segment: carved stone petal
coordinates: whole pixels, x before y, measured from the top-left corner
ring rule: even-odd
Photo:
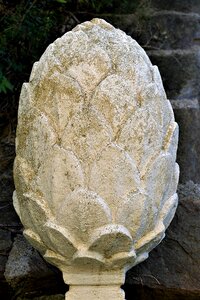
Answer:
[[[14,192],[13,198],[14,204],[16,207],[16,209],[19,213],[20,216],[20,208],[21,202],[23,198],[23,193],[29,191],[31,182],[35,175],[34,171],[32,169],[25,159],[24,159],[19,156],[15,158],[14,165],[14,174],[15,186],[18,190],[19,191],[18,196],[16,192]],[[17,177],[16,175],[17,173]]]
[[[30,108],[31,110],[32,103],[32,99],[33,99],[31,94],[30,85],[27,83],[23,83],[20,95],[20,101],[18,109],[18,118],[22,116],[24,114],[29,113]]]
[[[153,163],[149,171],[146,175],[145,182],[146,180],[146,187],[147,193],[153,201],[155,206],[155,207],[159,208],[162,203],[162,200],[165,194],[168,190],[170,186],[173,174],[172,169],[173,171],[173,160],[171,155],[169,154],[161,154]]]
[[[68,258],[66,259],[72,258],[72,257],[77,250],[76,242],[72,235],[71,235],[67,229],[57,225],[54,223],[50,221],[49,221],[45,224],[44,229],[50,240],[51,245],[51,249],[53,249],[57,254],[57,252],[61,254],[62,256]]]
[[[106,261],[105,257],[101,254],[97,252],[93,251],[86,250],[85,248],[82,248],[74,255],[72,264],[80,268],[80,267],[84,267],[86,271],[88,269],[90,270],[96,268],[103,268],[107,265],[105,265]]]
[[[168,128],[168,129],[163,145],[164,150],[172,155],[174,163],[176,159],[176,157],[178,142],[179,127],[178,127],[177,123],[173,123],[173,125],[170,125]]]
[[[59,206],[64,200],[66,196],[74,190],[84,185],[84,176],[80,162],[77,158],[72,151],[63,149],[57,145],[52,147],[51,152],[46,158],[43,165],[39,168],[36,184],[44,195],[50,206],[52,210],[56,212]]]
[[[147,253],[149,253],[155,246],[159,244],[164,237],[165,235],[165,227],[162,222],[158,222],[157,226],[155,226],[154,230],[153,230],[149,232],[144,236],[135,244],[135,248],[137,255],[139,255],[146,252]]]
[[[132,248],[132,238],[129,232],[124,226],[116,224],[109,224],[111,225],[104,226],[93,231],[88,244],[89,244],[89,250],[97,252],[103,254],[103,256],[107,258],[111,257],[115,254],[122,252],[129,252]]]
[[[31,228],[35,228],[34,222],[33,222],[28,209],[22,209],[23,206],[26,205],[27,201],[26,195],[24,194],[29,192],[31,188],[32,182],[35,175],[34,171],[33,170],[27,162],[27,161],[19,156],[15,158],[14,167],[14,174],[15,186],[18,191],[18,193],[14,192],[13,197],[13,203],[22,223],[27,227]]]
[[[160,219],[163,220],[163,224],[164,224],[166,228],[168,227],[175,213],[176,207],[177,209],[178,201],[178,196],[176,193],[168,199],[167,200],[161,211],[160,215]]]
[[[100,158],[94,162],[91,168],[90,178],[89,185],[90,189],[96,191],[108,204],[111,209],[114,222],[115,220],[116,209],[120,206],[121,200],[127,194],[132,191],[138,191],[139,187],[140,180],[138,175],[138,171],[132,158],[125,152],[119,147],[115,145],[111,145],[106,148],[101,154]]]
[[[23,234],[28,241],[38,250],[44,255],[45,251],[46,251],[46,247],[42,241],[39,235],[34,232],[34,231],[30,229],[27,229],[23,231]]]
[[[79,63],[78,64],[74,64],[68,68],[67,74],[69,74],[72,78],[76,78],[76,79],[82,88],[84,92],[90,96],[91,96],[94,91],[94,90],[99,83],[104,79],[110,70],[112,66],[110,57],[108,55],[105,50],[98,46],[94,46],[96,47],[91,48],[85,53],[84,58],[80,59]]]
[[[119,128],[123,123],[127,120],[128,116],[132,115],[137,105],[136,92],[133,85],[131,81],[128,80],[124,81],[122,77],[118,75],[114,74],[109,76],[102,81],[97,88],[93,97],[91,103],[104,117],[107,124],[111,124],[113,129],[116,135]],[[122,96],[121,91],[124,91]]]
[[[143,194],[139,193],[131,193],[126,196],[126,198],[122,200],[119,207],[117,212],[116,219],[117,223],[122,224],[127,227],[130,231],[133,239],[134,240],[140,228],[140,226],[143,226],[142,221],[143,223],[143,218],[146,213],[146,209],[148,209],[148,205],[146,208],[146,200],[147,196]]]
[[[48,119],[45,115],[41,114],[39,116],[35,117],[34,121],[32,122],[31,129],[32,130],[28,129],[28,133],[26,136],[24,143],[23,156],[29,163],[33,168],[36,173],[37,171],[40,166],[44,161],[44,159],[48,154],[51,150],[51,147],[55,144],[57,139],[57,135],[54,131]],[[28,128],[24,128],[25,132]]]
[[[63,267],[70,265],[71,261],[72,260],[67,260],[67,259],[56,252],[56,253],[53,251],[48,249],[45,253],[44,258],[50,263],[56,266],[57,267],[58,267],[62,270]]]
[[[20,196],[24,194],[23,193],[28,191],[30,190],[30,186],[35,176],[35,173],[28,162],[23,158],[18,155],[15,160],[14,163],[14,177],[15,185],[19,192]]]
[[[86,174],[86,177],[89,177],[87,169],[90,168],[90,164],[96,159],[97,159],[104,148],[111,142],[111,138],[110,133],[108,129],[96,111],[91,108],[86,106],[82,110],[77,113],[73,115],[65,130],[63,134],[62,141],[62,147],[66,149],[71,149],[76,155],[83,163]]]
[[[53,126],[56,130],[56,132],[60,138],[65,127],[69,121],[72,115],[79,109],[81,105],[80,103],[83,97],[83,93],[79,84],[75,79],[65,74],[58,73],[58,70],[49,77],[45,78],[41,85],[39,87],[38,91],[38,95],[35,100],[37,100],[35,104],[43,112],[47,115],[50,121],[49,125]]]
[[[179,175],[179,165],[176,163],[175,162],[173,175],[171,181],[171,182],[162,200],[160,208],[162,211],[162,208],[169,199],[170,198],[176,194],[177,187],[178,183]]]
[[[30,191],[31,192],[24,193],[24,200],[23,198],[24,203],[22,204],[26,205],[26,210],[21,210],[21,214],[22,220],[26,220],[27,226],[29,222],[32,224],[31,228],[33,228],[34,232],[38,233],[38,234],[43,241],[45,243],[49,244],[48,241],[46,234],[42,229],[44,225],[47,220],[52,218],[53,217],[50,210],[49,209],[48,204],[39,192],[35,193]]]
[[[68,228],[69,232],[73,233],[73,234],[81,244],[87,245],[88,240],[91,234],[94,229],[110,223],[112,219],[110,210],[108,206],[105,202],[97,193],[83,189],[79,189],[69,193],[61,204],[57,212],[57,221],[59,225]]]
[[[125,268],[129,269],[130,267],[134,265],[137,258],[136,259],[136,254],[135,250],[132,250],[128,252],[121,252],[114,255],[113,255],[111,259],[107,260],[107,264],[113,269]]]
[[[20,207],[19,200],[18,201],[16,190],[13,192],[13,205],[15,209],[15,210],[17,213],[20,219],[21,219]]]
[[[118,140],[121,147],[125,147],[126,150],[129,154],[135,161],[142,176],[144,175],[147,169],[148,164],[152,164],[152,158],[155,158],[160,152],[162,145],[162,126],[158,125],[153,117],[151,112],[146,108],[141,107],[137,109],[133,115],[129,118],[122,128]]]

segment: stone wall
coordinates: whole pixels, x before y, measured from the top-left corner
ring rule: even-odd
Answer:
[[[173,106],[176,119],[180,127],[180,138],[178,154],[178,160],[181,170],[181,175],[179,187],[179,206],[175,217],[167,231],[165,240],[150,254],[149,259],[128,272],[124,288],[127,300],[160,299],[164,300],[187,299],[200,299],[200,293],[200,234],[199,230],[200,224],[199,214],[200,210],[200,119],[199,111],[200,77],[200,0],[153,0],[143,10],[139,9],[136,14],[120,15],[98,15],[135,38],[147,52],[153,63],[158,65],[161,73],[167,94]],[[0,299],[64,299],[64,294],[67,289],[58,270],[46,263],[36,251],[26,241],[22,235],[22,227],[12,205],[12,192],[14,188],[12,177],[12,165],[14,157],[14,136],[9,129],[9,120],[4,120],[0,125],[0,136],[1,140],[0,151]],[[75,16],[81,21],[91,19],[93,15],[82,14]]]

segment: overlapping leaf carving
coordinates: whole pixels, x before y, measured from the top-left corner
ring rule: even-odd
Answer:
[[[173,217],[177,203],[176,189],[179,173],[178,166],[175,162],[177,146],[178,127],[175,122],[170,104],[166,97],[157,67],[152,66],[147,56],[138,44],[125,34],[102,20],[95,20],[81,24],[49,46],[39,61],[34,65],[29,83],[23,86],[19,105],[19,122],[17,132],[17,156],[15,162],[15,177],[16,191],[14,195],[14,205],[25,227],[25,234],[32,244],[42,252],[45,258],[59,267],[80,263],[101,265],[105,268],[113,268],[136,264],[147,258],[148,252],[160,242],[164,236],[164,232]]]

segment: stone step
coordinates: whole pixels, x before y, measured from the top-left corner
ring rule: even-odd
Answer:
[[[199,224],[200,202],[200,184],[194,184],[191,180],[184,185],[180,184],[178,192],[179,194],[179,203],[175,217],[166,232],[166,238],[160,245],[151,252],[148,260],[130,270],[127,274],[125,290],[126,289],[134,290],[134,295],[139,291],[137,300],[150,299],[165,299],[173,300],[178,299],[188,299],[197,300],[200,296],[200,270],[199,266],[200,258],[200,237]]]
[[[193,46],[200,44],[200,15],[195,13],[185,13],[173,11],[161,11],[157,12],[148,13],[145,18],[137,21],[141,22],[141,31],[138,37],[137,31],[135,37],[138,41],[146,50],[151,49],[188,49]]]
[[[174,110],[175,118],[179,126],[179,143],[177,155],[177,161],[180,167],[180,182],[187,182],[188,180],[192,180],[197,183],[200,183],[200,122],[200,112],[198,99],[184,99],[182,100],[172,100],[172,105]]]
[[[190,49],[184,50],[179,49],[175,50],[152,50],[147,52],[153,64],[158,66],[168,98],[171,99],[191,99],[199,97],[200,87],[200,46],[195,46]]]
[[[200,1],[198,0],[161,0],[163,1],[157,0],[151,0],[151,6],[157,9],[161,10],[165,9],[166,10],[173,10],[185,12],[193,12],[200,13]]]

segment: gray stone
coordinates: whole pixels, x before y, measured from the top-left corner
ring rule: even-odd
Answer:
[[[179,194],[180,202],[175,217],[167,231],[165,240],[151,253],[149,259],[145,262],[129,271],[126,282],[128,286],[135,285],[135,288],[143,286],[143,294],[137,299],[152,299],[154,298],[142,298],[142,295],[147,297],[149,289],[153,289],[157,291],[164,289],[165,298],[162,293],[154,299],[195,299],[199,299],[200,295],[200,267],[200,233],[199,229],[200,223],[199,217],[200,209],[200,184],[194,184],[191,180],[185,184],[179,185]],[[185,297],[192,297],[190,298],[180,298],[181,295]],[[154,295],[155,298],[156,291]]]
[[[49,294],[54,294],[63,291],[64,286],[60,272],[56,269],[46,263],[35,249],[33,249],[23,236],[17,235],[13,244],[13,248],[10,252],[6,266],[5,273],[5,277],[7,281],[11,286],[16,293],[21,297],[34,296]]]
[[[4,275],[3,275],[4,273],[7,260],[7,256],[5,255],[0,255],[0,299],[4,300],[11,299],[10,295],[11,295],[12,292],[11,289],[5,279]]]
[[[175,118],[179,125],[179,144],[177,156],[177,160],[180,166],[180,182],[183,183],[187,182],[188,180],[192,180],[197,183],[200,183],[200,112],[199,105],[196,99],[188,101],[181,100],[177,101],[173,101],[177,103],[173,105],[174,107]]]
[[[45,296],[37,297],[32,298],[32,300],[64,300],[65,298],[65,296],[61,294],[56,294],[58,295],[49,295]],[[27,300],[31,298],[23,298],[19,297],[15,300]]]
[[[191,99],[199,97],[200,89],[200,47],[197,46],[187,50],[156,50],[148,51],[148,54],[153,64],[158,65],[163,81],[166,92],[169,99]]]
[[[12,243],[11,237],[11,233],[7,231],[3,230],[0,229],[0,255],[4,255],[8,252],[11,247]]]
[[[164,10],[173,10],[187,12],[195,12],[200,13],[200,4],[199,0],[160,0],[151,0],[151,5],[155,8],[159,9],[159,10],[163,9]]]
[[[138,37],[139,43],[146,49],[153,49],[157,50],[164,49],[170,50],[175,49],[184,49],[189,48],[196,45],[199,45],[200,41],[200,15],[193,13],[183,13],[172,11],[161,11],[157,12],[154,12],[148,15],[143,19],[139,20],[141,23],[141,31]]]

